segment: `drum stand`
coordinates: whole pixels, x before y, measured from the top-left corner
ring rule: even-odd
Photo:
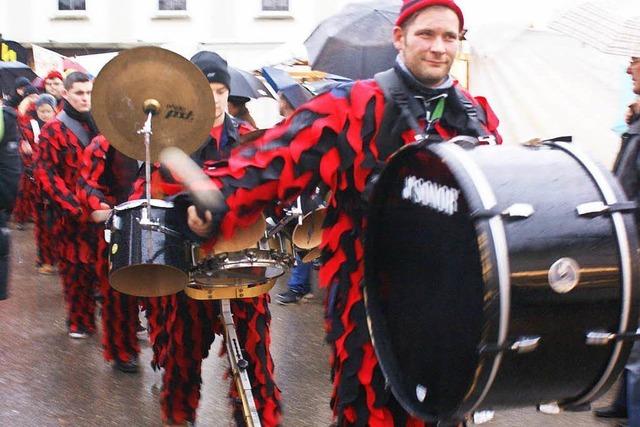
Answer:
[[[232,373],[235,384],[242,403],[245,422],[248,427],[260,427],[261,425],[254,399],[251,386],[246,369],[249,365],[246,359],[243,358],[241,347],[236,332],[230,305],[230,299],[221,299],[221,315],[223,322],[226,341],[227,352],[229,359]]]

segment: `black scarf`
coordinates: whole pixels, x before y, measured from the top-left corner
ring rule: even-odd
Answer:
[[[69,102],[65,102],[63,108],[67,115],[73,119],[87,126],[89,130],[89,142],[100,133],[90,111],[86,112],[80,112],[73,108]]]

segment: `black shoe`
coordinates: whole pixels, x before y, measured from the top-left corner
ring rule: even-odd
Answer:
[[[138,371],[138,367],[137,358],[133,357],[135,358],[133,358],[126,362],[121,361],[117,359],[114,362],[114,368],[122,372],[127,373],[137,373]]]
[[[607,406],[609,407],[604,407],[593,411],[596,417],[605,418],[627,418],[627,412],[625,408],[621,408],[613,406]]]
[[[296,292],[292,290],[289,290],[281,294],[278,294],[276,298],[276,302],[282,305],[286,305],[293,304],[297,303],[304,299],[309,299],[314,297],[311,293],[302,293]]]

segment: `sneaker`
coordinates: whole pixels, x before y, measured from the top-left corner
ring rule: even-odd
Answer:
[[[303,294],[292,290],[289,290],[285,292],[277,295],[276,302],[282,305],[285,305],[297,303],[303,300],[309,299],[314,296],[310,293]]]
[[[129,361],[122,361],[118,359],[114,360],[113,368],[125,373],[138,373],[138,365],[136,357],[132,357]]]
[[[84,339],[89,338],[90,334],[85,328],[81,327],[77,327],[71,326],[68,333],[69,337],[75,339]]]

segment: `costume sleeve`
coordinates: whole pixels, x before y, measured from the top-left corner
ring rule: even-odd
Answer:
[[[229,238],[236,228],[246,226],[254,222],[265,208],[276,201],[290,203],[305,190],[313,188],[321,182],[335,191],[351,187],[358,191],[363,191],[367,174],[358,172],[374,166],[366,163],[366,152],[371,150],[376,127],[374,122],[382,116],[383,108],[383,93],[366,82],[357,82],[351,85],[339,86],[303,105],[283,123],[268,131],[259,139],[234,149],[226,167],[216,167],[206,171],[225,195],[226,209],[216,213],[214,220],[216,231]]]
[[[34,174],[42,189],[63,211],[76,217],[80,217],[82,213],[81,205],[75,194],[75,188],[69,188],[63,179],[64,173],[62,169],[72,167],[65,163],[68,155],[67,151],[72,149],[65,140],[65,136],[58,122],[52,121],[46,124],[43,128],[40,137],[38,158],[35,167]]]
[[[84,149],[80,164],[80,171],[76,193],[78,200],[83,207],[85,211],[89,212],[100,209],[100,203],[109,203],[105,194],[109,190],[99,182],[105,171],[106,163],[106,155],[109,148],[109,143],[103,136],[99,135]]]

